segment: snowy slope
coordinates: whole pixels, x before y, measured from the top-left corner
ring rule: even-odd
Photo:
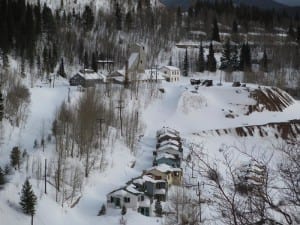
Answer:
[[[220,152],[227,146],[238,146],[257,155],[263,154],[267,160],[274,152],[272,145],[280,142],[280,139],[276,140],[271,136],[262,138],[257,132],[253,137],[240,137],[233,133],[218,135],[214,132],[198,135],[203,131],[230,128],[248,125],[258,125],[273,122],[284,122],[294,119],[299,119],[300,104],[296,100],[282,111],[274,111],[264,110],[247,115],[247,106],[255,104],[256,100],[249,96],[249,90],[258,90],[258,85],[248,84],[249,89],[240,87],[231,87],[231,83],[225,83],[221,86],[206,87],[200,86],[197,90],[189,84],[189,78],[182,77],[179,83],[162,83],[166,93],[142,109],[142,117],[146,127],[143,137],[139,143],[137,155],[133,156],[120,140],[115,143],[107,143],[111,148],[108,158],[108,166],[105,172],[94,171],[85,183],[80,200],[72,209],[70,205],[55,202],[55,190],[50,187],[46,196],[43,192],[43,182],[31,176],[31,181],[38,198],[38,207],[34,223],[44,225],[69,225],[102,224],[115,225],[119,224],[120,210],[107,209],[107,216],[98,217],[96,216],[102,204],[106,202],[106,194],[114,189],[119,187],[132,178],[140,175],[143,170],[152,166],[152,152],[155,148],[156,141],[155,134],[157,130],[166,125],[179,130],[184,140],[185,149],[184,153],[185,157],[189,152],[187,146],[192,143],[204,146],[204,150],[211,161],[217,162],[222,160]],[[41,138],[41,128],[44,127],[45,133],[50,133],[51,124],[58,106],[68,98],[68,84],[64,81],[60,81],[55,88],[43,87],[37,87],[30,89],[31,95],[30,113],[26,124],[23,130],[9,128],[6,132],[5,141],[0,150],[1,166],[8,161],[8,153],[14,145],[20,145],[27,149],[32,159],[50,157],[46,148],[45,154],[39,150],[34,150],[32,140]],[[26,171],[26,162],[20,173],[16,172],[9,177],[9,182],[0,193],[0,210],[1,218],[5,225],[29,224],[30,218],[21,213],[18,205],[19,199],[19,193],[26,177],[31,175],[31,171]],[[128,225],[142,224],[149,225],[160,224],[160,220],[156,218],[148,218],[130,210],[126,216]],[[215,84],[219,82],[219,73],[215,74],[197,74],[193,77],[199,79],[209,78],[213,79]],[[248,159],[232,147],[233,156],[237,165]],[[80,94],[75,88],[71,88],[71,102],[75,102]],[[187,168],[185,172],[187,180],[192,183],[196,181],[188,176],[190,172]],[[275,165],[280,155],[274,154],[272,163]],[[146,95],[140,94],[141,101],[146,101]],[[227,113],[234,114],[233,118],[226,118]],[[134,168],[129,167],[135,159],[136,163]],[[273,128],[269,128],[271,133]]]

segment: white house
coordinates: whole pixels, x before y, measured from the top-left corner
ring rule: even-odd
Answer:
[[[124,206],[133,210],[137,211],[146,216],[151,216],[151,202],[148,196],[147,197],[144,193],[137,190],[134,184],[128,184],[130,185],[115,190],[107,194],[107,207],[110,208],[120,208]]]
[[[175,82],[179,81],[180,77],[180,69],[176,67],[172,66],[163,66],[160,70],[163,74],[163,75],[166,79],[167,81],[171,82]]]

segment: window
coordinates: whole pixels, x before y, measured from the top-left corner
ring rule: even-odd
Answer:
[[[124,197],[124,201],[125,203],[129,203],[130,202],[130,198],[128,197]]]
[[[114,199],[111,195],[110,202],[113,203],[114,201]]]
[[[140,197],[140,201],[144,201],[144,195],[141,195]]]
[[[140,63],[141,64],[144,62],[141,60]]]
[[[160,189],[165,188],[165,183],[157,183],[156,186],[157,189]]]

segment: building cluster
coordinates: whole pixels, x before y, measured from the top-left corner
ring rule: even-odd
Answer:
[[[267,174],[266,166],[262,164],[260,164],[254,161],[249,161],[251,162],[243,164],[238,168],[237,177],[237,187],[240,192],[247,194],[251,193],[253,195],[260,194],[264,192]]]
[[[69,82],[71,86],[76,86],[89,87],[97,85],[95,84],[107,83],[124,84],[125,82],[146,83],[161,83],[165,80],[171,82],[175,82],[179,81],[180,77],[180,69],[174,66],[165,66],[146,69],[146,57],[145,46],[138,44],[134,44],[129,47],[130,54],[127,60],[123,69],[114,70],[115,65],[113,60],[98,60],[97,65],[98,71],[96,71],[89,69],[80,70],[80,71],[70,78]]]
[[[112,208],[120,208],[124,206],[132,209],[146,216],[153,216],[153,209],[156,201],[164,202],[167,201],[168,193],[168,189],[174,185],[179,187],[182,183],[183,174],[181,166],[183,151],[180,135],[178,131],[164,126],[161,130],[158,130],[156,135],[157,139],[156,149],[153,152],[154,159],[153,160],[153,167],[143,171],[143,172],[140,176],[133,179],[126,183],[126,185],[107,194],[107,207]]]

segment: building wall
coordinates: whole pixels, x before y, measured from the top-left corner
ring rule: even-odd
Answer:
[[[120,206],[122,207],[124,204],[126,208],[130,208],[136,210],[137,210],[138,206],[138,196],[128,193],[125,195],[120,195],[112,193],[113,194],[108,195],[107,198],[107,206],[112,208],[116,208],[117,206],[116,207],[117,198],[120,199]],[[124,197],[126,197],[130,198],[130,202],[129,203],[125,203],[124,201]],[[114,199],[114,202],[111,202],[111,197],[115,198]]]
[[[173,172],[169,174],[168,177],[168,184],[171,185],[175,185],[180,186],[182,183],[182,172]],[[178,176],[176,175],[177,173],[178,175]]]
[[[138,53],[138,57],[137,58],[133,63],[131,67],[132,68],[128,68],[129,75],[130,75],[135,72],[139,73],[143,73],[145,72],[146,64],[146,58],[145,47],[141,45],[136,44],[132,44],[134,45],[131,45],[129,50],[131,54],[134,53]]]
[[[180,160],[178,159],[179,160],[167,158],[161,158],[157,160],[156,161],[157,165],[162,164],[166,164],[170,166],[179,168],[180,166]]]
[[[172,155],[176,155],[181,158],[182,156],[182,152],[181,152],[178,150],[176,150],[172,148],[166,148],[161,150],[159,149],[158,148],[157,153],[167,153]]]
[[[161,70],[165,77],[169,82],[175,82],[179,81],[180,77],[180,72],[179,68],[178,70],[171,70],[165,67],[164,66]]]

